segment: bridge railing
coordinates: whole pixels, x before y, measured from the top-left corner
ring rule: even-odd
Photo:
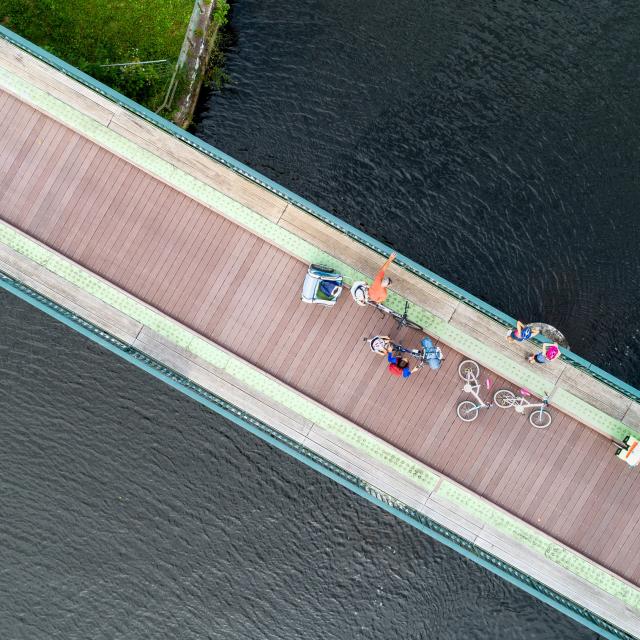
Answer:
[[[433,538],[597,632],[610,640],[635,640],[629,634],[586,608],[428,517],[338,466],[243,410],[197,384],[188,378],[126,343],[73,312],[60,305],[0,270],[0,288],[7,290],[128,361],[174,387],[252,433],[391,513]]]
[[[390,256],[391,248],[348,223],[274,181],[139,104],[8,29],[0,25],[0,37],[117,104],[188,144],[192,147],[289,202],[385,257]],[[398,254],[395,262],[410,272],[508,328],[515,326],[517,320],[402,254]],[[612,375],[580,356],[566,349],[561,349],[562,359],[634,401],[640,401],[640,390]]]

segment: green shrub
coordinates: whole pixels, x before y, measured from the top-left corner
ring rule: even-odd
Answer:
[[[216,0],[216,4],[213,15],[213,20],[221,27],[225,26],[228,22],[228,15],[230,7],[227,0]]]

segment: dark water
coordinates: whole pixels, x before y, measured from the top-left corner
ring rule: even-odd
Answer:
[[[640,386],[639,277],[640,211],[640,4],[637,0],[595,1],[484,2],[344,0],[237,0],[233,14],[235,40],[227,60],[232,86],[204,99],[196,126],[197,134],[508,313],[528,321],[542,320],[561,328],[575,351],[629,382]]]
[[[234,42],[227,62],[233,85],[204,99],[196,128],[199,135],[505,310],[529,320],[545,320],[563,329],[576,351],[637,385],[640,381],[636,288],[638,277],[638,106],[639,7],[636,2],[561,3],[369,2],[237,0],[233,14]],[[0,291],[0,637],[6,639],[282,638],[569,639],[594,638],[594,634],[246,433],[12,297]]]
[[[168,639],[390,639],[588,639],[596,636],[567,618],[235,426],[0,289],[0,381],[0,637],[4,640]]]

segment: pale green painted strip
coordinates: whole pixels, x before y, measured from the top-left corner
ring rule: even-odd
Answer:
[[[438,494],[461,507],[478,520],[505,534],[511,538],[578,576],[599,589],[609,594],[640,611],[640,590],[631,586],[570,550],[555,543],[532,527],[515,518],[504,513],[474,494],[448,481],[443,481],[437,491]]]
[[[531,527],[520,521],[507,515],[476,495],[448,481],[443,481],[437,491],[438,494],[459,505],[479,520],[502,532],[531,549],[543,555],[550,543],[548,539]]]
[[[553,404],[558,408],[574,416],[581,421],[593,427],[610,435],[620,442],[627,434],[631,434],[640,439],[640,433],[627,425],[567,391],[564,389],[560,389],[553,395]]]
[[[599,567],[578,556],[567,549],[552,543],[547,550],[546,555],[548,559],[581,577],[590,583],[635,609],[640,610],[640,591],[616,578]]]
[[[437,484],[438,476],[405,454],[399,453],[370,434],[308,399],[201,338],[192,334],[177,323],[140,303],[67,260],[58,256],[12,229],[0,221],[0,242],[27,257],[80,288],[158,333],[174,344],[186,349],[215,367],[222,369],[241,382],[258,392],[291,409],[301,416],[337,436],[427,490],[431,491]]]

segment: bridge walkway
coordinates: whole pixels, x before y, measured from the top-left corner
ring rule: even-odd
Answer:
[[[636,515],[640,506],[640,476],[613,457],[609,439],[555,409],[552,428],[541,431],[531,428],[526,418],[496,409],[484,412],[476,422],[463,425],[455,415],[455,405],[463,396],[456,370],[464,356],[442,344],[446,361],[439,373],[423,370],[407,381],[395,379],[387,375],[382,359],[372,354],[363,339],[377,333],[390,333],[400,341],[416,345],[420,336],[408,329],[394,335],[394,323],[373,310],[359,308],[345,295],[332,310],[300,303],[299,296],[306,265],[284,251],[3,91],[0,97],[0,218],[338,413],[636,585],[640,584],[640,525]],[[488,371],[496,388],[513,386]]]

